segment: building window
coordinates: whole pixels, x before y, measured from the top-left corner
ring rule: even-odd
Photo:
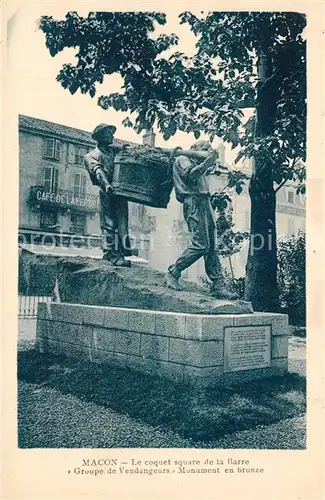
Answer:
[[[295,230],[295,223],[294,219],[290,218],[288,220],[288,234],[290,235],[294,234]]]
[[[85,175],[78,173],[74,173],[73,176],[73,181],[72,185],[73,185],[72,189],[74,197],[85,197],[86,193],[86,186],[87,178]]]
[[[300,204],[300,205],[305,206],[306,204],[306,199],[305,195],[300,193],[298,196],[299,196]]]
[[[137,217],[138,213],[137,208],[138,208],[136,204],[131,204],[131,216],[133,217]]]
[[[58,185],[58,169],[53,167],[45,167],[43,171],[43,184],[45,192],[57,193]]]
[[[288,191],[287,196],[288,203],[289,203],[293,204],[295,200],[295,195],[294,191]]]
[[[150,240],[146,240],[142,239],[140,243],[140,248],[137,254],[140,258],[142,258],[146,260],[149,260],[150,242]],[[135,250],[132,250],[132,254],[135,255]]]
[[[151,231],[156,231],[157,225],[156,220],[156,216],[148,216],[147,219],[150,230]]]
[[[73,162],[78,165],[83,165],[84,163],[84,157],[87,153],[88,152],[88,148],[80,146],[75,146],[74,151],[74,160]]]
[[[61,154],[61,143],[59,140],[55,139],[47,139],[45,140],[44,149],[44,158],[51,159],[60,160]]]
[[[79,213],[71,212],[70,217],[70,223],[71,221],[70,227],[70,231],[74,234],[84,234],[85,232],[86,219],[84,215]]]
[[[57,225],[57,210],[53,209],[49,210],[42,210],[40,214],[40,228],[43,229],[56,229]]]
[[[144,213],[144,206],[140,204],[132,203],[130,203],[130,205],[131,217],[140,219],[143,217]]]
[[[177,240],[182,239],[184,236],[184,228],[185,228],[183,220],[175,219],[177,220],[173,220],[172,234],[173,234],[174,241]],[[187,238],[187,233],[185,233],[186,237]],[[186,240],[186,246],[187,244],[187,239]]]

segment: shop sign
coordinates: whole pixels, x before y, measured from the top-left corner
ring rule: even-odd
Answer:
[[[66,192],[64,193],[55,193],[45,192],[41,189],[36,191],[36,198],[38,201],[45,202],[58,206],[59,205],[63,206],[80,207],[92,209],[97,209],[97,198],[93,196],[79,197],[74,196],[73,193]]]

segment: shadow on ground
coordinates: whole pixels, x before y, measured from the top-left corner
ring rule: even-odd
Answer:
[[[47,354],[40,354],[34,350],[18,352],[18,379],[29,384],[34,384],[37,389],[50,388],[65,394],[73,395],[78,400],[78,404],[92,403],[102,408],[107,408],[158,429],[172,431],[193,442],[208,443],[227,434],[262,426],[300,415],[305,412],[305,379],[297,374],[289,374],[266,380],[261,380],[230,388],[211,388],[203,390],[197,390],[155,377],[134,373],[127,369],[114,368]],[[20,448],[33,447],[22,429],[19,433],[19,444]],[[26,395],[24,400],[19,402],[19,413],[23,412],[26,401]],[[42,447],[47,447],[45,428]],[[51,412],[51,400],[46,411]]]

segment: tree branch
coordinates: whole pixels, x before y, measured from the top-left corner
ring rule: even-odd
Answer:
[[[275,194],[284,186],[288,179],[284,179],[286,180],[282,181],[275,191]]]
[[[286,180],[283,180],[275,191],[275,194],[284,186],[288,179],[284,179]],[[293,169],[295,165],[298,158],[296,157],[295,157],[291,166],[291,169]]]
[[[252,108],[256,108],[257,104],[257,102],[255,99],[251,98],[252,99],[247,99],[239,101],[229,106],[230,109],[239,109]],[[212,111],[214,111],[217,106],[217,104],[214,105],[208,102],[203,102],[201,107],[205,107],[208,109]]]

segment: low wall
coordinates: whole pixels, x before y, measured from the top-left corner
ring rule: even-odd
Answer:
[[[37,344],[40,351],[83,359],[93,362],[125,367],[147,373],[166,377],[178,382],[205,386],[238,383],[248,380],[284,373],[288,365],[288,323],[286,315],[268,313],[209,315],[192,314],[111,307],[93,306],[52,302],[39,304],[37,323]]]

